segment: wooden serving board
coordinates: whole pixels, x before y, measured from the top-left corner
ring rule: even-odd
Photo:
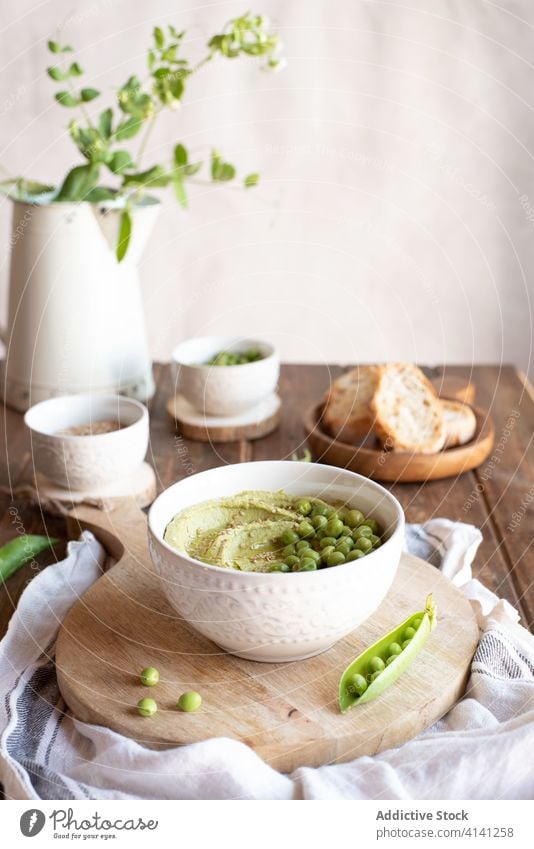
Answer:
[[[494,425],[488,413],[480,408],[472,407],[476,417],[476,430],[473,439],[464,445],[445,449],[434,454],[423,454],[391,451],[380,448],[372,435],[361,445],[349,444],[333,437],[324,431],[322,425],[323,404],[310,407],[305,414],[303,422],[309,445],[315,460],[348,469],[376,480],[395,483],[404,482],[422,482],[458,476],[481,465],[491,453],[494,443]]]
[[[71,609],[61,628],[57,642],[56,661],[60,690],[73,713],[80,720],[109,727],[150,747],[167,747],[201,741],[213,737],[231,737],[247,744],[275,768],[287,773],[302,765],[315,766],[349,760],[400,745],[436,721],[462,696],[478,639],[478,628],[470,603],[437,569],[415,557],[405,554],[386,600],[369,620],[322,655],[301,662],[274,664],[252,662],[229,655],[185,625],[168,604],[149,560],[145,516],[133,502],[122,502],[109,514],[83,505],[72,513],[71,530],[90,527],[119,561]],[[356,655],[415,611],[423,608],[427,594],[432,591],[438,608],[438,625],[411,667],[375,701],[342,715],[337,705],[337,688],[342,671]],[[198,713],[186,714],[175,709],[180,693],[191,688],[200,692],[204,701]],[[161,680],[156,688],[143,688],[138,679],[141,668],[152,665],[160,670]],[[140,718],[135,708],[139,699],[149,695],[158,701],[159,712],[151,718]]]

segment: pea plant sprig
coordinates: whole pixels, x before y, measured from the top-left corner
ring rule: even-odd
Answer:
[[[277,55],[280,45],[279,36],[271,30],[266,17],[248,13],[228,22],[221,32],[210,38],[205,56],[194,65],[183,53],[184,32],[170,25],[166,28],[154,27],[153,41],[147,53],[147,72],[145,80],[134,74],[118,89],[115,106],[106,108],[95,118],[89,111],[87,106],[100,97],[100,90],[79,85],[84,72],[78,62],[72,59],[72,48],[57,41],[48,41],[48,47],[56,62],[47,69],[48,76],[61,86],[54,98],[62,107],[79,111],[79,116],[69,121],[68,132],[85,162],[70,169],[59,188],[18,178],[0,182],[0,189],[17,198],[36,201],[46,198],[55,202],[119,202],[121,213],[116,255],[119,262],[126,256],[132,232],[132,210],[146,192],[172,185],[178,203],[185,208],[188,204],[186,183],[207,165],[209,180],[214,183],[229,183],[237,177],[236,166],[226,161],[217,149],[212,149],[208,162],[193,156],[182,142],[174,144],[170,161],[142,168],[142,161],[154,126],[162,111],[179,109],[191,77],[214,59],[246,57],[263,59],[262,70],[280,69],[284,63]],[[246,189],[259,183],[258,173],[250,173],[241,180]],[[136,154],[123,145],[136,137],[141,139]],[[116,185],[100,182],[105,175]]]

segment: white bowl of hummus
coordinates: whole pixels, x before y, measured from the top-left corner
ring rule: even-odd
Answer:
[[[279,662],[300,660],[318,654],[355,629],[375,611],[389,590],[398,568],[404,539],[404,514],[399,502],[382,486],[350,471],[319,464],[284,461],[262,461],[223,466],[191,476],[169,487],[153,502],[148,519],[150,553],[166,596],[176,612],[200,633],[228,652],[254,661]],[[222,547],[221,561],[217,562],[217,543],[204,554],[198,547],[201,534],[212,529],[215,538],[231,529],[233,546],[240,545],[239,535],[243,526],[247,550],[255,545],[251,533],[256,525],[264,527],[257,541],[260,550],[265,542],[265,524],[280,522],[280,513],[276,498],[280,493],[301,499],[318,499],[332,505],[342,504],[362,512],[381,527],[381,544],[363,557],[331,567],[307,571],[274,572],[254,568],[228,557],[228,548]],[[264,502],[257,517],[246,512],[255,507],[253,494],[249,506],[242,504],[247,493],[260,492],[263,503],[266,493],[273,493],[273,518]],[[273,536],[278,538],[281,528],[273,524]],[[206,563],[198,557],[208,555],[212,562]],[[235,501],[235,516],[231,510],[233,497]]]
[[[261,340],[239,337],[210,336],[191,339],[178,345],[171,354],[175,369],[176,390],[197,410],[208,415],[221,416],[231,416],[247,411],[261,403],[275,391],[279,376],[279,357],[273,346]],[[212,360],[223,352],[235,353],[257,351],[259,357],[253,361],[236,365],[211,365]]]

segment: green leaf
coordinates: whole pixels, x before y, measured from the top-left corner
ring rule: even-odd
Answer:
[[[48,48],[52,53],[56,54],[63,53],[72,52],[72,47],[65,45],[62,46],[61,44],[55,41],[49,40],[47,43]]]
[[[217,151],[212,151],[211,172],[212,180],[216,182],[226,182],[231,180],[235,177],[236,171],[234,166],[223,161],[220,155]]]
[[[183,208],[187,208],[187,195],[185,189],[184,181],[182,176],[180,172],[176,171],[173,176],[173,184],[177,200]]]
[[[116,251],[116,256],[119,263],[122,261],[128,249],[131,237],[132,227],[132,221],[131,216],[128,210],[126,210],[121,214],[118,241]]]
[[[108,108],[101,113],[99,119],[99,131],[101,135],[105,140],[109,139],[112,133],[112,128],[113,112],[111,108]]]
[[[130,153],[124,150],[114,152],[108,164],[109,169],[120,176],[126,170],[134,166]]]
[[[201,169],[203,162],[198,162],[196,163],[192,163],[188,164],[184,167],[183,171],[186,176],[192,176],[196,174]]]
[[[96,185],[98,181],[100,169],[97,164],[89,164],[81,166],[77,166],[68,173],[64,181],[56,198],[57,201],[84,201],[92,190]]]
[[[89,192],[86,197],[86,201],[92,203],[98,203],[107,200],[111,200],[115,199],[118,191],[104,187],[96,187]]]
[[[136,117],[131,117],[119,124],[115,133],[115,138],[119,141],[125,140],[134,137],[139,131],[142,125],[142,120]]]
[[[63,106],[71,108],[78,106],[80,102],[78,98],[74,97],[70,92],[66,91],[62,91],[55,94],[55,100]]]
[[[169,184],[171,177],[161,165],[156,165],[146,171],[132,174],[124,175],[123,181],[123,185],[127,186],[164,187]]]
[[[69,74],[68,72],[63,72],[60,68],[53,66],[47,68],[47,73],[49,77],[55,81],[62,81],[68,78]]]
[[[165,41],[165,37],[163,32],[160,27],[155,27],[153,31],[154,40],[157,48],[162,49],[164,45]]]
[[[93,100],[100,95],[99,91],[93,88],[83,88],[80,93],[81,94],[81,98],[83,102],[89,102]]]
[[[258,185],[260,179],[259,174],[255,173],[251,173],[244,178],[243,183],[246,188],[253,187]]]
[[[188,156],[186,148],[181,144],[175,145],[174,154],[174,159],[177,166],[183,166],[187,164],[188,160]]]
[[[181,40],[183,37],[185,33],[185,31],[178,32],[174,26],[170,25],[168,25],[168,29],[171,36],[177,40]]]
[[[69,68],[70,76],[74,77],[78,77],[82,75],[83,74],[83,70],[77,62],[73,62]]]

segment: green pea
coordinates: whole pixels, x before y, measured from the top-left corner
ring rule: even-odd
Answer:
[[[367,538],[372,542],[373,548],[377,548],[381,545],[381,541],[380,537],[376,536],[374,534]]]
[[[294,544],[290,544],[283,547],[280,552],[283,558],[285,559],[290,556],[295,554],[296,549]]]
[[[300,561],[299,557],[295,555],[291,555],[285,559],[285,562],[289,568],[292,568],[294,565],[299,563]]]
[[[388,648],[387,650],[388,656],[401,654],[402,649],[398,642],[392,642]]]
[[[313,507],[311,515],[315,518],[315,517],[322,516],[326,517],[327,513],[327,506],[325,505],[316,503]]]
[[[370,540],[366,537],[362,537],[355,542],[355,547],[359,549],[365,553],[369,552],[372,548],[372,544]]]
[[[415,630],[417,630],[420,626],[422,620],[423,619],[419,617],[415,619],[414,618],[412,625]]]
[[[364,552],[356,548],[349,552],[349,553],[346,558],[347,562],[351,562],[360,558],[364,556]]]
[[[311,523],[307,521],[302,521],[298,527],[297,532],[300,538],[310,538],[314,536],[315,530]]]
[[[142,670],[140,677],[141,683],[145,686],[155,686],[159,681],[160,676],[157,668],[149,667]]]
[[[410,645],[411,641],[412,640],[408,639],[402,642],[402,648],[403,650],[405,649]]]
[[[371,683],[381,674],[381,670],[379,671],[377,670],[370,675],[370,683]]]
[[[356,509],[348,510],[346,517],[346,524],[353,529],[364,522],[364,515],[360,510]]]
[[[286,529],[281,535],[280,539],[283,545],[287,545],[292,544],[298,541],[299,537],[298,533],[291,529]]]
[[[405,630],[403,634],[403,637],[405,641],[409,641],[414,637],[416,632],[415,628],[408,626]]]
[[[296,553],[299,553],[306,549],[310,548],[310,542],[307,540],[301,540],[295,545]]]
[[[363,524],[356,529],[353,533],[357,538],[368,537],[366,538],[373,536],[373,531],[367,524]]]
[[[153,715],[157,712],[157,704],[155,700],[151,698],[142,698],[137,705],[137,709],[139,714],[144,717],[149,717]]]
[[[312,505],[309,500],[302,499],[298,502],[297,507],[298,512],[303,516],[307,516],[311,513],[312,509]]]
[[[337,541],[337,539],[333,537],[329,536],[327,536],[322,538],[320,542],[320,549],[325,549],[330,546],[335,546]]]
[[[201,706],[202,698],[198,692],[194,691],[186,691],[180,697],[177,706],[182,712],[194,712]]]
[[[387,658],[386,663],[387,666],[391,664],[396,658],[399,655],[394,654]]]
[[[351,537],[352,533],[352,529],[347,525],[343,525],[343,527],[341,533],[341,537]]]
[[[379,524],[375,519],[371,519],[367,518],[366,520],[365,518],[365,525],[371,528],[373,534],[379,534],[380,530],[380,528]]]
[[[346,557],[351,550],[352,546],[352,540],[350,543],[346,538],[342,537],[340,542],[337,543],[335,549],[340,552]]]
[[[382,671],[385,667],[385,663],[380,656],[375,656],[370,659],[369,664],[369,668],[370,672]]]
[[[367,682],[364,676],[360,674],[356,673],[349,678],[347,686],[350,693],[358,696],[363,694],[367,688]]]
[[[297,571],[301,572],[306,571],[313,571],[317,569],[317,563],[311,559],[305,558],[307,559],[302,560],[299,567]]]
[[[329,556],[330,555],[336,551],[335,547],[333,546],[329,546],[327,547],[321,551],[321,556],[324,563],[326,563]]]
[[[318,564],[321,560],[322,554],[319,552],[312,549],[306,549],[303,555],[303,557],[307,558],[312,559]]]
[[[312,518],[311,521],[312,526],[317,530],[324,528],[328,524],[328,519],[324,516],[319,515]]]
[[[328,567],[332,567],[343,564],[345,561],[345,555],[341,552],[335,550],[326,557],[326,564]]]
[[[329,536],[337,538],[340,536],[344,526],[344,523],[340,519],[336,518],[330,518],[326,526],[326,530]]]
[[[269,572],[284,572],[289,570],[289,568],[285,562],[279,561],[275,561],[270,564],[269,568]]]

